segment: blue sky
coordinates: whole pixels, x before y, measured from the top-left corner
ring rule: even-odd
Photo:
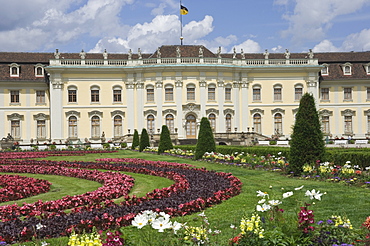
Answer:
[[[189,14],[182,16],[184,44],[188,45],[201,44],[215,52],[220,45],[223,52],[232,52],[234,47],[239,51],[259,53],[267,49],[271,52],[284,52],[286,48],[293,52],[305,52],[309,49],[319,52],[348,51],[370,51],[370,0],[221,0],[182,0],[182,4],[188,8]],[[79,52],[82,48],[87,52],[103,52],[105,48],[110,53],[127,53],[130,48],[136,53],[139,47],[144,53],[153,53],[160,45],[180,45],[180,24],[179,7],[180,1],[176,0],[49,0],[0,0],[0,51],[52,52],[57,48],[62,52]]]

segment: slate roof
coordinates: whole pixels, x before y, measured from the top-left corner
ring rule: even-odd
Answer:
[[[320,65],[325,63],[329,65],[329,76],[322,76],[323,81],[341,80],[370,79],[370,75],[367,75],[365,70],[364,65],[370,63],[370,51],[364,52],[338,52],[314,53],[314,58],[318,59]],[[50,59],[54,59],[54,53],[9,52],[0,52],[0,81],[42,81],[46,79],[36,77],[34,73],[34,66],[37,64],[42,64],[47,67]],[[159,48],[161,54],[161,58],[172,58],[177,57],[177,46],[180,49],[181,57],[199,57],[199,49],[203,48],[203,57],[208,58],[217,58],[217,54],[213,52],[201,45],[164,45]],[[20,67],[20,77],[10,77],[9,65],[16,62]],[[108,53],[108,59],[128,59],[129,53]],[[80,59],[79,53],[64,53],[60,52],[60,59]],[[343,75],[341,65],[345,64],[347,62],[352,63],[352,75]],[[244,53],[245,59],[264,59],[263,53]],[[103,53],[86,53],[86,59],[103,59]],[[158,49],[152,53],[141,53],[143,59],[150,58],[158,58]],[[307,53],[291,53],[290,59],[302,59],[307,58]],[[269,53],[269,59],[285,59],[284,53]],[[221,58],[233,58],[234,53],[221,53]],[[139,59],[137,51],[132,51],[132,59]],[[236,58],[241,60],[242,56],[239,49],[236,53]]]

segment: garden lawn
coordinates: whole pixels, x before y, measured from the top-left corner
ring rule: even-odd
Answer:
[[[229,238],[236,236],[239,231],[230,228],[231,223],[238,226],[243,215],[250,215],[255,209],[259,197],[256,197],[256,191],[261,190],[269,193],[278,195],[280,200],[282,193],[293,190],[297,187],[304,185],[300,193],[304,194],[305,191],[315,189],[327,194],[322,196],[322,201],[317,201],[310,209],[314,210],[315,221],[325,220],[334,215],[339,215],[348,217],[351,221],[354,227],[357,228],[365,221],[366,217],[370,215],[368,207],[370,203],[370,196],[369,189],[347,186],[340,184],[299,179],[286,177],[280,173],[255,170],[248,170],[240,167],[196,161],[188,159],[162,155],[158,155],[136,152],[129,150],[121,150],[115,153],[99,154],[90,154],[83,156],[72,156],[52,157],[46,158],[50,160],[83,161],[93,161],[99,158],[141,158],[156,161],[156,160],[191,164],[198,167],[204,167],[209,170],[231,173],[242,181],[243,185],[241,194],[213,207],[206,209],[205,212],[212,228],[221,230],[221,234],[215,236],[216,238],[211,240],[221,245],[227,245]],[[130,174],[136,179],[134,187],[130,194],[142,195],[156,188],[160,188],[171,185],[173,181],[163,181],[163,178],[134,174]],[[293,216],[296,216],[302,203],[291,198],[289,202],[284,200],[280,207]],[[182,218],[173,218],[172,221],[187,222],[189,225],[196,226],[201,224],[201,219],[196,213]],[[27,199],[30,202],[40,199],[50,200],[60,198],[54,196],[52,191],[42,195]],[[67,238],[45,240],[54,246],[66,245]],[[138,233],[138,229],[131,227],[123,229],[127,233]],[[307,197],[303,195],[297,197],[302,201],[308,201]],[[92,181],[80,180],[77,181],[80,185]],[[31,177],[40,178],[44,178],[44,175],[34,175]],[[67,177],[58,177],[58,179],[67,179]],[[81,194],[87,190],[80,189]],[[19,245],[33,245],[31,244],[23,243]],[[60,187],[60,189],[65,189],[65,187]]]

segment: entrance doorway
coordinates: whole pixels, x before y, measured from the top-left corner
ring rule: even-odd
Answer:
[[[196,137],[196,117],[193,115],[188,115],[186,118],[186,138],[189,139],[195,139]]]

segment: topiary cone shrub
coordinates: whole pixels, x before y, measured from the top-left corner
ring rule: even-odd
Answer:
[[[149,136],[146,129],[144,127],[141,133],[140,139],[139,152],[141,152],[146,148],[150,146],[150,143]]]
[[[140,142],[138,131],[135,129],[134,131],[133,140],[132,144],[131,149],[134,149],[139,146]]]
[[[205,152],[212,152],[216,151],[216,146],[211,126],[209,121],[208,118],[204,117],[201,120],[198,137],[197,143],[194,156],[194,159],[201,159]]]
[[[173,145],[171,139],[170,132],[167,126],[163,124],[161,132],[159,145],[158,148],[158,154],[164,153],[164,151],[169,150],[173,148]]]

